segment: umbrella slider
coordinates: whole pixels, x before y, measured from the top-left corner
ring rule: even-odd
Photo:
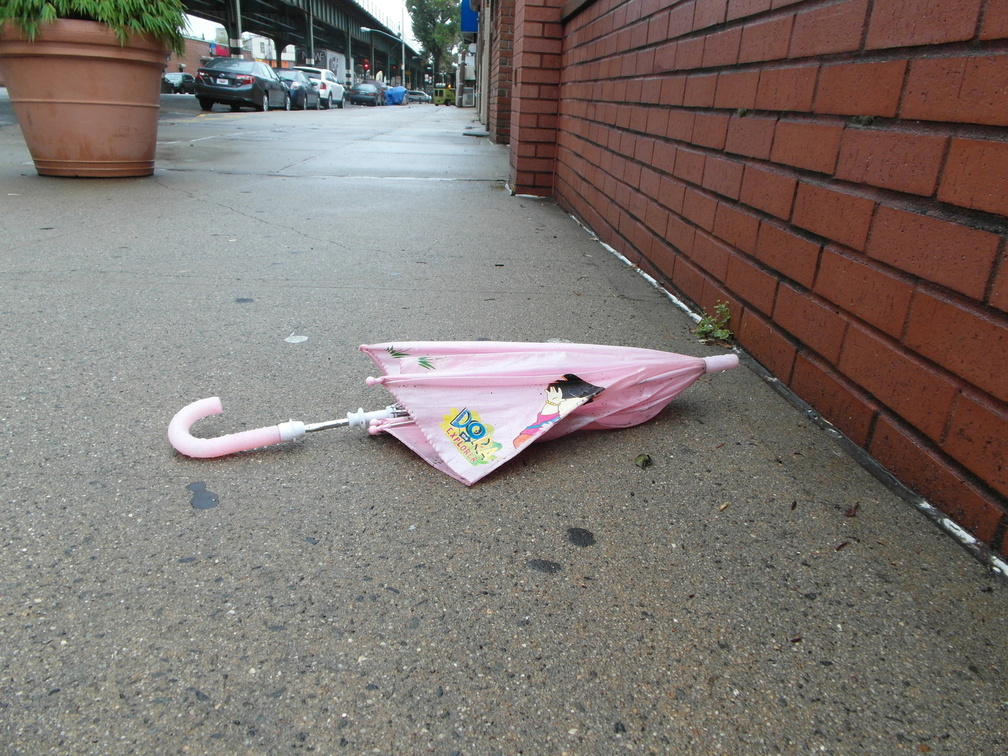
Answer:
[[[345,419],[341,419],[311,424],[303,425],[304,433],[339,427],[359,428],[367,430],[374,421],[408,416],[407,412],[399,405],[390,405],[382,409],[368,412],[360,408],[355,412],[348,413]]]

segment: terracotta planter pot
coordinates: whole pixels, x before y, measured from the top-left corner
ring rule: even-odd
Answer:
[[[161,75],[169,55],[163,45],[145,37],[131,36],[123,47],[108,26],[89,21],[59,20],[43,26],[32,43],[26,40],[10,21],[0,27],[0,72],[8,89],[12,105],[38,173],[45,176],[98,177],[150,176],[154,170]]]

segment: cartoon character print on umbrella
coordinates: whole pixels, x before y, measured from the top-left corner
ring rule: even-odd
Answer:
[[[513,444],[516,449],[544,433],[562,418],[578,407],[591,401],[605,389],[591,384],[573,374],[565,374],[563,377],[549,384],[546,389],[546,399],[534,423],[530,425],[513,440]]]

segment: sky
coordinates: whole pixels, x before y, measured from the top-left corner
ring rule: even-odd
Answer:
[[[372,11],[377,10],[379,16],[384,16],[392,33],[397,33],[403,18],[404,0],[359,0],[359,4],[367,10]],[[188,16],[189,22],[189,31],[195,36],[211,40],[215,39],[217,29],[221,28],[219,24]],[[413,36],[407,13],[405,18],[406,28],[406,41],[415,49],[419,49],[419,44]]]

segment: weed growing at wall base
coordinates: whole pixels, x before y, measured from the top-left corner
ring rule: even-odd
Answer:
[[[709,344],[713,343],[728,346],[733,336],[732,332],[727,326],[731,317],[729,307],[726,302],[719,302],[715,304],[713,316],[704,309],[702,318],[697,324],[693,333],[704,343]]]

